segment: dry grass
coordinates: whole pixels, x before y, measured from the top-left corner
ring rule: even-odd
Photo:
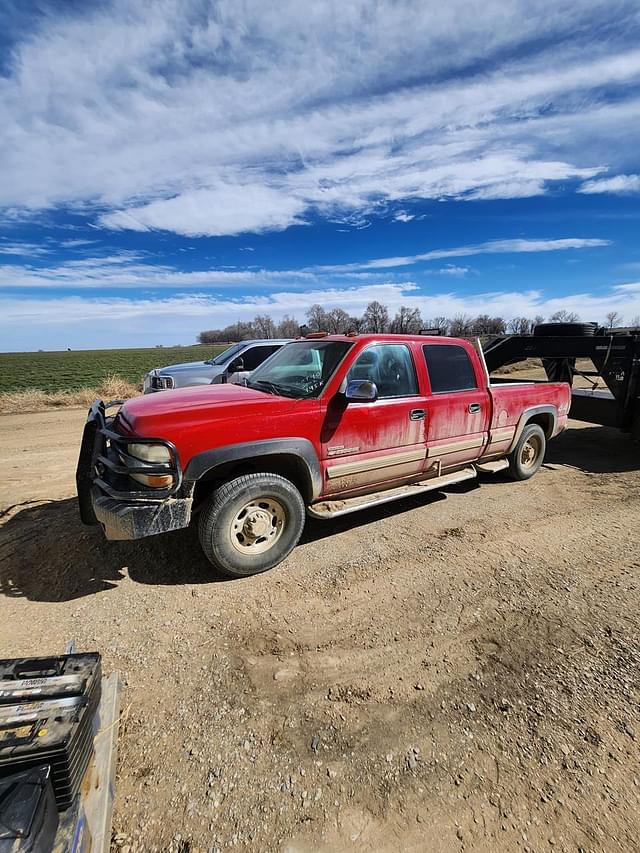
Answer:
[[[141,388],[128,381],[117,374],[109,374],[99,388],[86,388],[70,391],[61,391],[49,393],[40,389],[31,389],[0,394],[0,414],[36,412],[53,408],[87,407],[96,399],[112,400],[117,399],[127,399],[141,394]]]

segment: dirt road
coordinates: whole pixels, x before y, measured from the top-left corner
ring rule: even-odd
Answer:
[[[100,649],[106,671],[120,669],[125,682],[113,848],[135,850],[361,851],[637,851],[640,834],[640,450],[612,430],[576,424],[551,445],[544,469],[529,483],[515,483],[496,477],[388,506],[338,523],[308,523],[302,543],[284,564],[263,576],[235,582],[217,582],[189,530],[133,544],[105,542],[98,531],[80,526],[73,498],[73,472],[84,411],[0,417],[1,507],[5,510],[0,535],[0,625],[3,655],[57,652],[73,637],[81,649]]]

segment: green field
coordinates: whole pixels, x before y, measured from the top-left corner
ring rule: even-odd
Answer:
[[[179,362],[206,360],[224,349],[227,345],[192,346],[134,349],[122,349],[50,352],[0,353],[0,393],[20,391],[34,388],[49,391],[76,390],[85,387],[98,387],[107,375],[114,373],[135,384],[141,383],[144,373],[152,368]]]

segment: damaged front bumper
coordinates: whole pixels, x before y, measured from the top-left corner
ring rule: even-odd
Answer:
[[[187,527],[191,519],[192,497],[170,497],[150,503],[139,501],[125,501],[102,494],[95,486],[91,491],[92,510],[97,521],[102,527],[107,540],[132,540]]]
[[[112,429],[114,417],[107,416],[106,411],[120,402],[106,404],[97,400],[90,408],[84,431],[76,474],[77,491],[81,520],[87,525],[100,524],[108,540],[136,539],[186,527],[190,522],[193,497],[193,484],[183,482],[178,454],[174,445],[165,440],[121,435]],[[129,455],[127,445],[133,442],[163,444],[170,450],[171,463],[152,463],[144,462]],[[129,476],[133,473],[160,476],[172,475],[172,486],[163,489],[139,488]]]

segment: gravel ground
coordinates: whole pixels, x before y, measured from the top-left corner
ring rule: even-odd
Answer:
[[[73,472],[84,411],[0,417],[0,456],[5,474],[0,490],[0,628],[3,655],[57,653],[71,637],[81,649],[102,651],[104,671],[120,670],[124,682],[113,848],[125,853],[142,850],[199,851],[228,849],[290,853],[318,851],[636,851],[640,834],[639,587],[640,449],[614,431],[577,423],[551,444],[545,466],[531,482],[513,483],[497,475],[330,523],[309,523],[299,548],[276,570],[252,579],[221,583],[202,556],[191,530],[133,543],[106,543],[98,531],[80,526],[74,502]]]

